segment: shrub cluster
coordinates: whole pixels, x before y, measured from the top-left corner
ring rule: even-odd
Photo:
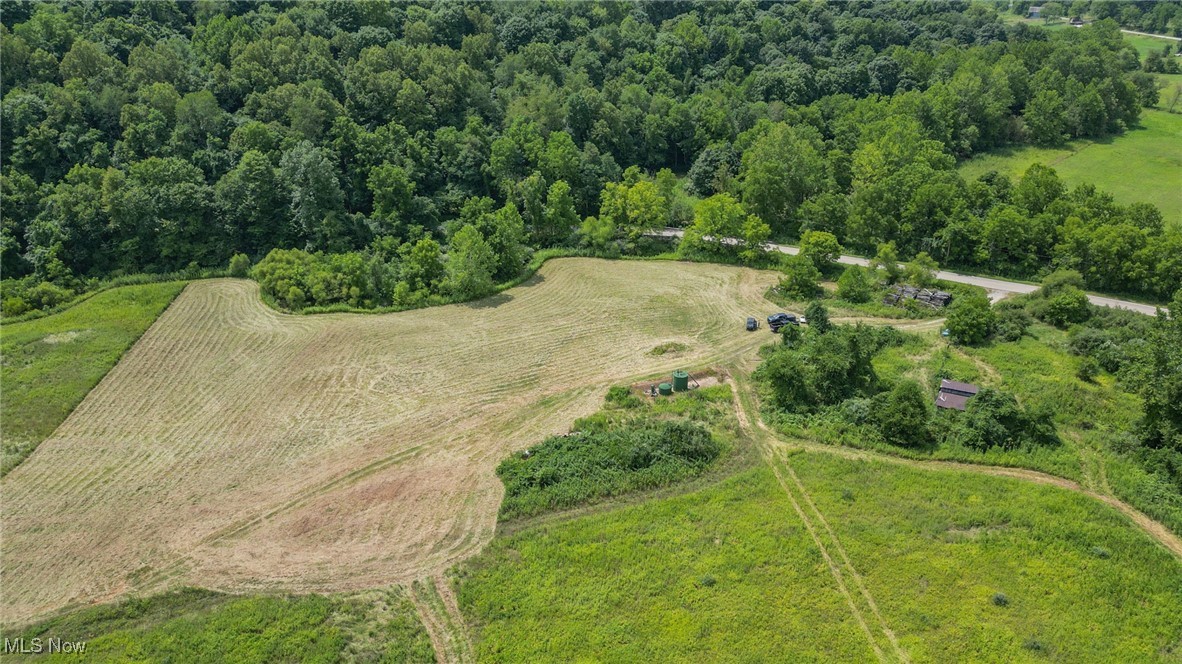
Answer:
[[[505,497],[501,509],[501,518],[529,516],[552,510],[565,509],[594,500],[638,490],[663,486],[700,472],[721,453],[722,448],[704,425],[684,420],[656,420],[649,418],[638,418],[632,421],[590,427],[565,436],[552,437],[525,453],[508,458],[499,465],[497,472],[505,487]]]

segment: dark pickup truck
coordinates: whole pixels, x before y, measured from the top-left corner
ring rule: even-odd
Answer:
[[[777,313],[768,317],[767,319],[769,327],[773,333],[778,332],[783,326],[791,324],[794,325],[800,325],[795,315],[784,313]]]

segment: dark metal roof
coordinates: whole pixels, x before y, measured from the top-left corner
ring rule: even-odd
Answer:
[[[962,411],[965,410],[969,396],[948,392],[941,391],[937,396],[935,404],[938,408],[945,408],[954,409]]]
[[[979,389],[976,385],[955,381],[946,380],[941,380],[940,389],[941,392],[950,391],[963,394],[969,396],[977,394]]]

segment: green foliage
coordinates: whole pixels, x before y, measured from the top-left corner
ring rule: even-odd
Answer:
[[[1044,298],[1048,298],[1057,294],[1063,290],[1069,287],[1081,290],[1085,287],[1082,275],[1078,271],[1072,270],[1058,270],[1048,275],[1042,280],[1039,292]]]
[[[704,426],[688,421],[639,419],[630,422],[600,427],[583,428],[568,435],[552,437],[528,451],[528,455],[516,455],[504,460],[496,470],[506,488],[500,512],[502,519],[535,515],[546,511],[566,509],[590,501],[633,491],[663,486],[700,472],[722,452],[721,446]]]
[[[86,641],[87,661],[114,662],[134,660],[212,662],[220,661],[257,662],[290,661],[323,662],[350,660],[404,662],[433,662],[435,656],[427,633],[418,620],[414,606],[400,590],[376,591],[364,597],[282,596],[232,596],[190,587],[169,593],[80,610],[24,628],[19,635],[29,642],[32,638]],[[69,655],[50,656],[51,661],[68,661]]]
[[[852,303],[864,303],[869,301],[874,291],[866,270],[859,266],[847,266],[837,281],[837,297]]]
[[[380,296],[379,287],[368,267],[366,257],[359,253],[337,254],[309,253],[298,249],[288,250],[274,249],[255,266],[250,273],[265,293],[287,308],[297,311],[308,305],[319,306],[342,303],[354,306],[373,306]]]
[[[495,283],[513,281],[533,246],[563,247],[579,225],[578,242],[598,252],[643,252],[646,231],[692,220],[691,196],[734,195],[744,202],[738,259],[759,263],[763,239],[830,232],[838,243],[866,253],[891,240],[904,260],[926,250],[939,263],[1030,277],[1052,264],[1080,269],[1088,287],[1167,298],[1182,280],[1182,238],[1144,206],[1122,208],[1088,187],[1068,192],[1043,168],[1030,173],[1012,190],[967,182],[952,169],[956,159],[993,149],[1064,137],[1100,139],[1137,125],[1152,86],[1110,22],[1034,36],[977,7],[963,4],[772,6],[713,12],[692,3],[636,12],[578,4],[357,8],[245,4],[214,10],[121,11],[117,2],[6,11],[0,149],[5,216],[0,233],[0,271],[74,291],[86,279],[224,265],[237,252],[258,260],[274,249],[341,254],[363,253],[376,241],[404,245],[428,237],[442,244],[464,223],[477,225],[496,256]],[[388,274],[369,303],[310,306],[375,307],[439,296]],[[1145,162],[1171,163],[1169,113],[1146,111],[1150,140],[1128,131],[1129,139],[1159,146]],[[489,197],[499,230],[464,216],[470,200]],[[1118,168],[1094,169],[1127,199],[1137,198],[1140,181],[1120,182]],[[1165,183],[1142,194],[1162,206],[1176,206]],[[526,230],[520,233],[507,205],[515,207]],[[13,295],[9,313],[30,305]],[[318,296],[297,285],[309,304]]]
[[[796,346],[801,340],[803,336],[803,332],[799,325],[785,325],[780,328],[779,333],[783,346],[791,348]]]
[[[694,207],[694,223],[685,231],[679,247],[680,252],[698,252],[732,258],[739,258],[746,262],[757,262],[764,253],[763,245],[770,235],[770,228],[756,216],[747,214],[740,202],[729,194],[721,193],[702,200]]]
[[[1057,444],[1059,440],[1049,412],[1033,412],[1020,406],[1012,394],[990,388],[982,388],[978,394],[970,398],[964,412],[947,412],[942,434],[948,441],[974,449],[983,450],[993,447],[1005,449]]]
[[[756,136],[742,155],[742,164],[739,177],[745,206],[777,232],[795,236],[800,228],[794,216],[799,205],[813,195],[823,190],[822,138],[814,128],[776,123],[755,126],[750,132]]]
[[[823,292],[819,282],[822,276],[809,258],[800,255],[785,257],[780,265],[784,276],[780,278],[779,287],[780,292],[786,295],[805,299],[817,297]]]
[[[946,325],[953,339],[960,343],[971,345],[978,345],[987,340],[993,333],[997,325],[997,315],[992,309],[988,298],[982,295],[975,296],[957,297],[949,307]]]
[[[3,384],[2,416],[0,420],[0,436],[3,440],[3,462],[0,468],[5,474],[23,460],[40,442],[51,434],[73,409],[168,306],[184,287],[183,281],[116,288],[99,293],[61,312],[30,321],[4,324],[0,329],[0,353],[5,358],[0,367],[0,380]]]
[[[878,245],[876,254],[869,264],[870,269],[877,274],[881,274],[886,283],[893,284],[899,280],[903,272],[898,261],[898,254],[894,242],[886,242]]]
[[[496,255],[475,226],[466,225],[453,235],[447,255],[447,289],[456,296],[465,299],[474,299],[491,293],[494,285],[493,277],[496,266]]]
[[[1081,360],[1076,372],[1076,377],[1082,381],[1090,383],[1095,382],[1095,380],[1100,373],[1101,369],[1099,362],[1095,359],[1091,357],[1086,357]]]
[[[939,270],[938,264],[925,252],[921,252],[905,266],[903,273],[903,280],[920,287],[927,288],[936,284],[936,275]]]
[[[881,349],[901,343],[904,335],[893,328],[873,328],[865,326],[835,326],[827,334],[816,330],[810,318],[810,328],[798,342],[775,346],[753,374],[768,392],[773,409],[786,413],[811,413],[822,407],[835,405],[851,397],[872,395],[878,387],[878,379],[871,361],[872,356]]]
[[[886,442],[897,445],[921,447],[929,441],[930,398],[919,384],[912,380],[898,381],[890,391],[879,394],[873,401],[874,409],[871,419],[878,428]]]
[[[997,322],[995,328],[995,336],[999,341],[1010,342],[1017,341],[1025,335],[1033,322],[1033,319],[1022,306],[1007,301],[1003,301],[994,307],[997,317]]]
[[[608,405],[623,408],[632,408],[637,407],[643,404],[642,399],[634,394],[629,386],[623,385],[609,387],[605,400]]]
[[[1045,306],[1037,310],[1040,318],[1047,322],[1060,327],[1065,327],[1071,324],[1085,321],[1090,316],[1090,306],[1086,294],[1075,287],[1067,286],[1046,301]]]
[[[548,191],[542,219],[543,223],[534,227],[533,231],[535,239],[541,246],[554,246],[563,244],[568,240],[579,223],[579,219],[569,184],[562,180],[552,183]]]
[[[250,275],[251,263],[249,257],[244,254],[236,253],[231,258],[229,264],[229,275],[238,278],[244,278]]]
[[[1182,491],[1182,288],[1175,295],[1169,315],[1159,311],[1149,338],[1149,356],[1147,380],[1142,384],[1141,391],[1144,400],[1144,413],[1141,425],[1143,439],[1148,446],[1163,451],[1157,455],[1156,463],[1171,473],[1178,487]]]
[[[800,243],[800,255],[808,258],[819,271],[824,274],[832,270],[841,254],[842,248],[833,234],[826,231],[811,230],[803,234]]]
[[[824,334],[830,331],[833,327],[829,317],[827,308],[819,301],[813,300],[806,308],[804,314],[810,328],[820,334]]]
[[[608,183],[603,191],[599,219],[609,220],[617,231],[622,234],[629,242],[635,242],[648,232],[658,229],[667,223],[669,212],[669,202],[659,191],[655,183],[647,180],[640,180],[634,183]]]

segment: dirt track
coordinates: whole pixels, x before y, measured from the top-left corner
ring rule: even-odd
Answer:
[[[3,621],[22,621],[68,606],[186,583],[227,590],[348,590],[423,578],[477,551],[492,536],[502,489],[492,469],[507,452],[568,428],[572,420],[598,409],[606,385],[682,366],[700,365],[749,353],[769,335],[742,332],[744,318],[771,309],[761,296],[776,275],[720,266],[659,262],[566,259],[548,262],[534,280],[484,302],[381,315],[284,316],[262,305],[252,281],[220,280],[194,282],[35,454],[3,480]],[[648,350],[670,340],[689,346],[675,357],[647,355]]]
[[[1084,494],[1111,506],[1124,514],[1153,539],[1161,544],[1178,558],[1182,560],[1182,539],[1163,524],[1117,498],[1091,490],[1074,481],[1035,470],[952,461],[910,459],[872,451],[823,444],[801,439],[785,440],[774,432],[761,420],[755,417],[758,432],[752,426],[752,416],[746,412],[755,398],[748,383],[740,385],[732,381],[731,385],[735,393],[736,408],[741,426],[751,435],[758,433],[758,437],[764,444],[776,449],[799,449],[836,455],[855,460],[874,460],[932,470],[950,470],[968,472],[1020,479],[1040,484],[1050,485]]]

